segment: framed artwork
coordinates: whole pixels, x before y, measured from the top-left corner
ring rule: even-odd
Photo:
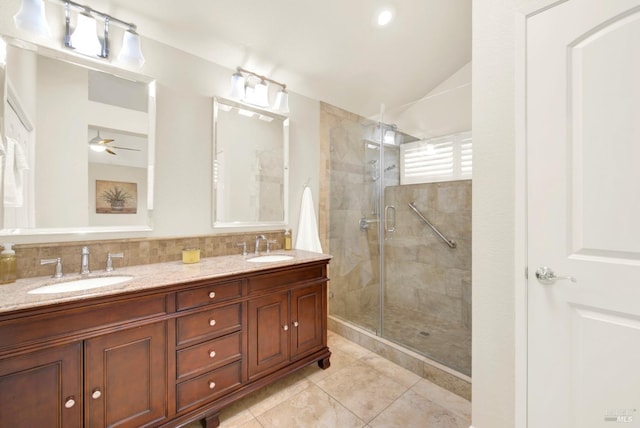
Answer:
[[[105,214],[137,214],[137,183],[112,181],[96,180],[96,213]]]

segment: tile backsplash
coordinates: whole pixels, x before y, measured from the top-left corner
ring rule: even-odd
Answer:
[[[52,275],[55,268],[51,265],[40,266],[40,260],[61,257],[65,273],[80,272],[80,254],[83,246],[88,246],[90,251],[90,269],[95,272],[104,271],[108,253],[124,253],[124,259],[113,259],[113,265],[117,271],[117,267],[149,264],[182,260],[182,250],[186,248],[200,248],[201,258],[235,254],[241,254],[241,248],[237,245],[246,242],[248,251],[253,251],[256,235],[263,234],[269,240],[277,241],[271,245],[272,250],[282,249],[284,235],[284,231],[234,233],[199,236],[164,238],[119,239],[95,241],[80,241],[39,244],[23,244],[14,246],[17,259],[17,278],[25,278]]]

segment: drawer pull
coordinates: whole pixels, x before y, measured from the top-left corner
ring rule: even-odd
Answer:
[[[288,325],[284,325],[283,328],[284,331],[288,331],[289,328]]]
[[[209,384],[209,389],[213,390],[216,387],[216,383],[212,381],[210,381]]]
[[[215,319],[211,319],[209,322],[210,327],[211,326],[215,326],[216,325],[216,321]]]
[[[216,293],[212,291],[211,293],[210,291],[208,295],[210,299],[214,299],[216,295]]]
[[[99,389],[95,389],[91,395],[93,399],[97,399],[101,397],[101,391]]]
[[[75,404],[75,400],[73,396],[69,397],[68,397],[64,405],[66,409],[72,408]]]
[[[299,325],[300,324],[296,321],[294,321],[293,324],[294,327],[298,327]]]
[[[214,351],[209,351],[209,357],[211,358],[215,358],[216,354],[216,352]]]

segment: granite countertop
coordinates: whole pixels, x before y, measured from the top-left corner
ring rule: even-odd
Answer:
[[[63,278],[40,277],[19,279],[15,283],[0,285],[0,313],[86,299],[157,288],[174,284],[206,279],[219,278],[236,274],[250,273],[277,267],[292,266],[316,261],[329,260],[331,255],[298,250],[282,251],[273,251],[270,255],[286,255],[293,256],[291,260],[258,263],[246,261],[255,256],[251,254],[244,256],[240,255],[220,256],[201,259],[199,263],[185,264],[180,261],[125,267],[118,268],[115,260],[116,269],[110,273],[100,270],[93,271],[89,276],[82,276],[77,273],[66,273]],[[29,291],[45,285],[71,281],[85,278],[104,277],[106,276],[133,276],[131,280],[113,285],[81,291],[47,294],[28,294]]]

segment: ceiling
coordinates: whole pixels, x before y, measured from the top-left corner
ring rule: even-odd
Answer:
[[[388,108],[408,105],[424,96],[471,60],[471,0],[273,0],[267,1],[245,0],[94,0],[104,6],[104,11],[137,24],[140,34],[204,58],[231,69],[241,66],[285,83],[291,91],[332,104],[367,117],[376,116],[382,102]],[[384,5],[391,5],[395,10],[395,19],[382,29],[373,22],[376,12]]]

